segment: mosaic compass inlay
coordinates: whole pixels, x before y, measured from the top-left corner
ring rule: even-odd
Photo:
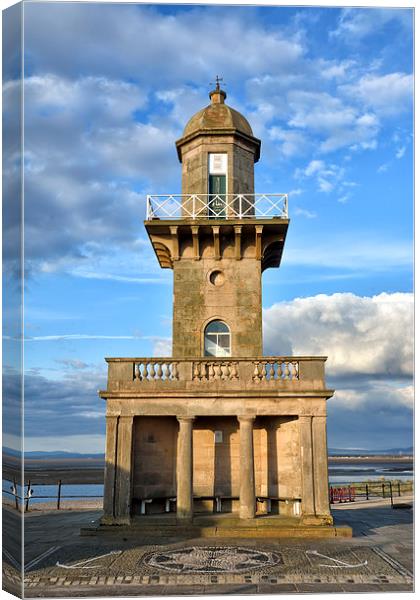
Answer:
[[[159,569],[176,573],[239,573],[260,568],[273,566],[283,562],[281,556],[275,552],[258,550],[244,547],[205,547],[198,546],[172,550],[156,552],[147,555],[144,559],[145,564]]]

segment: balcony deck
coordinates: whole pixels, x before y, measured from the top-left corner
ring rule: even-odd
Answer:
[[[108,383],[107,390],[100,393],[103,398],[115,392],[119,394],[126,392],[131,396],[136,393],[161,393],[204,394],[224,393],[260,395],[284,393],[288,395],[297,393],[301,395],[321,393],[324,398],[331,391],[326,389],[324,369],[326,357],[290,357],[270,356],[272,357],[230,358],[199,357],[189,359],[177,358],[106,358],[108,365]]]
[[[250,194],[225,194],[221,195],[197,194],[181,194],[147,195],[147,211],[146,220],[151,221],[158,219],[164,220],[183,219],[221,219],[225,220],[250,219],[268,219],[273,218],[288,219],[288,195],[283,193],[275,194]]]

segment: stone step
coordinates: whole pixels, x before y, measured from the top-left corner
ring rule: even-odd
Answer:
[[[307,538],[319,538],[352,537],[352,529],[347,526],[315,526],[301,525],[293,527],[287,525],[269,526],[262,527],[246,525],[226,525],[222,527],[218,525],[206,526],[170,524],[161,522],[159,526],[155,524],[148,525],[136,523],[130,526],[110,526],[100,525],[81,529],[81,536],[90,536],[114,534],[130,537],[153,538],[180,538],[184,539],[203,538]]]

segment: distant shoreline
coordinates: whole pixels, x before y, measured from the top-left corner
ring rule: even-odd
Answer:
[[[414,457],[410,455],[399,456],[397,455],[367,455],[363,456],[328,456],[328,462],[345,462],[352,463],[375,462],[395,462],[412,463]]]
[[[25,460],[25,484],[28,480],[35,484],[43,484],[56,485],[60,479],[63,484],[103,484],[104,478],[104,464],[97,460],[85,459],[69,459],[65,460],[42,459]],[[409,455],[400,456],[392,455],[376,455],[368,456],[328,456],[328,465],[346,464],[351,465],[360,465],[385,462],[412,465],[413,457]],[[4,454],[3,459],[3,479],[10,481],[21,479],[19,459]]]

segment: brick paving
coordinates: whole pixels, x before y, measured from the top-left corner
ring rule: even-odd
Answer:
[[[25,518],[26,564],[31,565],[24,575],[25,597],[70,597],[220,594],[224,593],[239,594],[413,591],[413,546],[412,509],[393,509],[385,503],[365,504],[333,507],[335,523],[353,526],[354,538],[312,540],[236,539],[154,540],[148,539],[138,540],[120,535],[79,538],[79,529],[99,517],[99,511],[60,512],[39,513]],[[3,578],[5,589],[16,593],[20,584],[20,574],[5,555],[3,565]]]

